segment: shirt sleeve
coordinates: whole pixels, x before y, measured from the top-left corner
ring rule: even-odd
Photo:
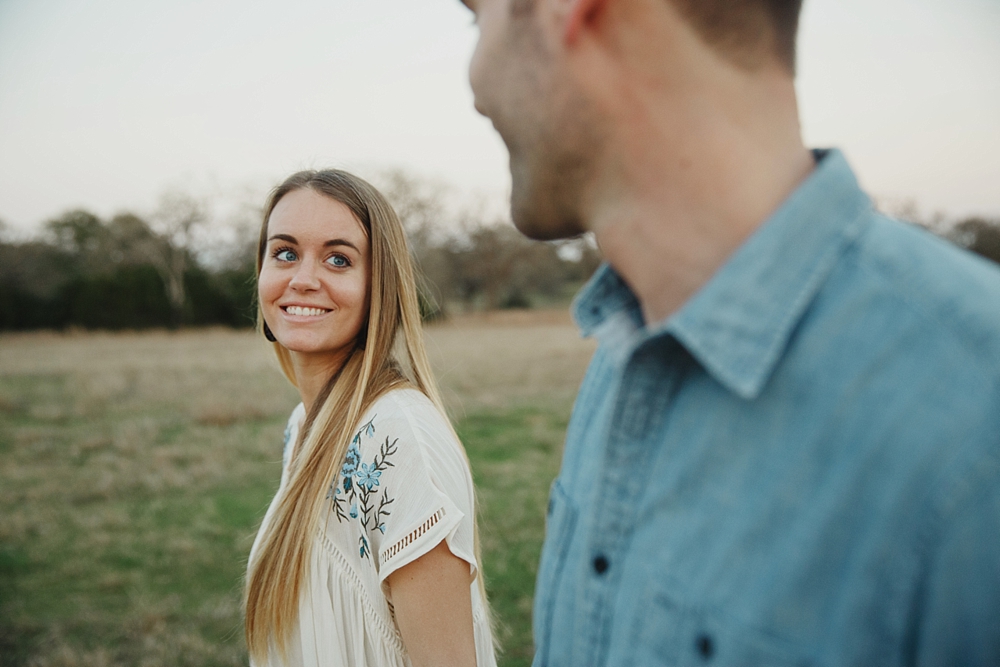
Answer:
[[[426,397],[413,389],[392,392],[378,401],[359,431],[359,459],[354,477],[357,517],[370,544],[372,558],[377,565],[379,580],[388,594],[386,580],[392,573],[427,553],[444,540],[453,554],[469,563],[471,572],[475,572],[472,478],[464,452],[444,417]]]

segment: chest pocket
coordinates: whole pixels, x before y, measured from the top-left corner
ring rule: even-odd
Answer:
[[[546,523],[546,537],[538,573],[533,617],[534,621],[534,636],[536,647],[535,665],[542,666],[552,663],[549,655],[552,642],[551,636],[557,591],[561,582],[567,554],[577,519],[577,510],[557,478],[553,484],[550,494]]]
[[[818,663],[788,642],[755,629],[746,627],[711,611],[701,610],[682,605],[661,591],[655,595],[646,613],[636,620],[637,656],[635,664],[647,667],[673,666],[686,667],[818,667]]]

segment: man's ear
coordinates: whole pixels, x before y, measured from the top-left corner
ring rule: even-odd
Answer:
[[[555,4],[559,7],[563,40],[568,45],[573,45],[579,38],[581,34],[598,16],[606,7],[609,0],[555,0]]]

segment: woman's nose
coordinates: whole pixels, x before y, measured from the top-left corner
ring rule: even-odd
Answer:
[[[319,285],[316,268],[312,262],[308,261],[301,261],[289,284],[292,289],[301,290],[307,290],[318,289]]]

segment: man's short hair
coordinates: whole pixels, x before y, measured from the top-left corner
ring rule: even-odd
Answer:
[[[796,49],[796,37],[802,0],[670,0],[693,26],[703,40],[724,56],[742,66],[753,69],[759,66],[769,57],[776,58],[791,74],[795,72]]]

